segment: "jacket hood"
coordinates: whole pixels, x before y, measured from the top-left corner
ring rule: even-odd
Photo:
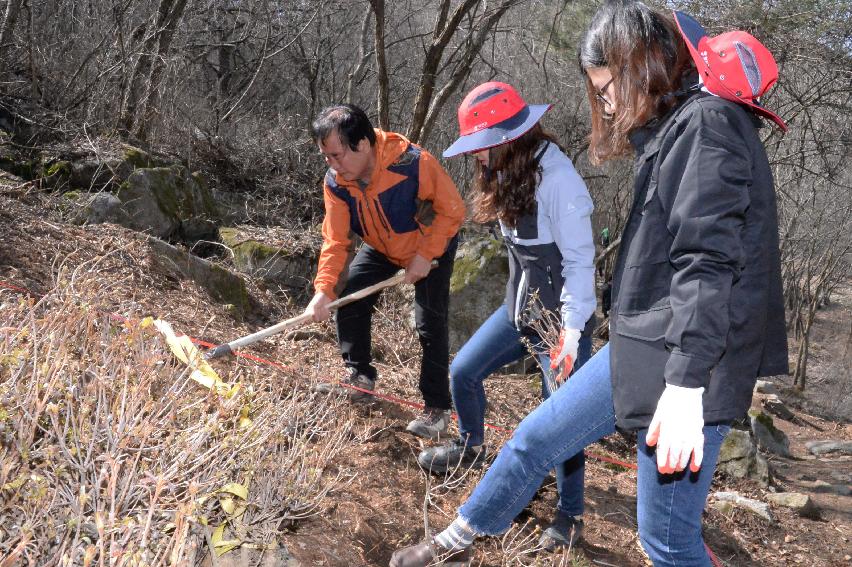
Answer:
[[[412,143],[404,136],[394,132],[387,132],[379,129],[375,129],[376,137],[376,142],[375,146],[376,154],[376,167],[381,168],[385,168],[396,162],[399,157],[408,147]]]
[[[540,159],[539,163],[542,167],[547,168],[547,166],[553,166],[564,163],[567,158],[558,145],[552,142],[546,141],[542,143],[547,145]]]

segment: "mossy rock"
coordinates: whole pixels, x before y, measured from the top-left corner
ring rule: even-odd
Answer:
[[[46,164],[44,171],[44,175],[47,177],[64,176],[70,177],[71,173],[71,164],[69,161],[61,160],[62,161],[57,161],[50,164]]]
[[[4,170],[25,180],[32,180],[38,177],[38,173],[41,169],[40,160],[30,160],[16,156],[12,153],[5,153],[0,156],[0,169]]]
[[[72,177],[72,166],[70,161],[63,160],[55,161],[51,160],[43,163],[41,167],[40,183],[42,187],[57,188],[66,188],[70,185]]]
[[[462,245],[457,254],[450,282],[451,293],[457,293],[469,286],[474,285],[482,279],[493,275],[493,269],[489,269],[491,262],[497,259],[500,266],[496,268],[498,272],[502,272],[502,262],[499,258],[507,258],[505,248],[502,242],[494,238],[487,237],[476,239]],[[508,275],[508,266],[506,262],[505,270]]]
[[[207,184],[201,183],[182,166],[170,167],[144,168],[135,170],[119,188],[118,194],[131,218],[131,228],[142,231],[146,231],[155,236],[163,238],[178,237],[188,240],[193,240],[215,236],[216,230],[216,223],[220,217],[218,209]]]
[[[775,427],[772,417],[764,412],[757,410],[751,410],[748,412],[752,432],[759,448],[764,451],[785,457],[790,457],[789,441],[785,433]]]
[[[74,209],[80,206],[81,192],[76,190],[63,192],[61,198],[58,202],[57,206],[59,211],[64,215],[73,215]]]
[[[175,165],[181,165],[174,162],[156,156],[140,148],[127,144],[123,144],[122,160],[124,164],[129,167],[129,173],[136,169],[145,169],[163,167],[169,167]]]
[[[310,284],[311,279],[317,260],[316,251],[308,251],[294,252],[251,239],[243,238],[238,228],[224,227],[219,229],[219,235],[222,243],[232,250],[235,267],[241,272],[262,278],[265,282],[276,283],[290,288],[305,291]]]
[[[766,486],[769,482],[771,477],[768,464],[765,458],[760,454],[751,438],[751,432],[732,428],[720,448],[717,468],[724,473],[734,478],[751,478]]]
[[[449,311],[450,343],[451,351],[456,352],[504,300],[505,286],[508,276],[508,258],[506,248],[502,242],[490,236],[477,235],[469,237],[459,248],[450,282],[450,291],[451,295]]]
[[[134,169],[139,169],[150,168],[156,166],[149,153],[136,147],[124,145],[123,160]]]
[[[113,223],[125,226],[129,224],[130,219],[121,202],[115,195],[107,192],[98,192],[94,193],[75,191],[65,192],[59,206],[61,211],[70,222],[81,225],[87,225],[105,223]]]
[[[253,310],[253,303],[247,289],[245,282],[240,276],[221,266],[192,255],[185,251],[156,238],[149,238],[148,242],[152,252],[152,264],[161,270],[179,277],[192,280],[204,289],[214,299],[227,307],[227,311],[241,318]]]

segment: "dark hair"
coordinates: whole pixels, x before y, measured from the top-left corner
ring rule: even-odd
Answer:
[[[486,170],[476,161],[477,175],[473,186],[472,209],[472,219],[477,222],[485,223],[499,219],[509,227],[515,227],[519,216],[535,212],[535,191],[538,184],[541,168],[535,157],[543,142],[548,141],[558,145],[554,136],[545,130],[537,123],[533,128],[511,142],[490,149],[490,168]]]
[[[375,145],[376,137],[372,124],[364,111],[359,107],[349,104],[344,104],[326,107],[319,113],[311,125],[311,134],[315,142],[323,142],[332,132],[337,131],[341,143],[348,145],[350,149],[357,150],[357,145],[362,139],[367,138],[371,146]]]
[[[670,95],[680,90],[684,74],[694,70],[694,65],[672,15],[668,12],[653,8],[634,0],[609,0],[597,11],[587,32],[580,45],[578,56],[580,68],[586,78],[587,91],[591,109],[590,159],[594,164],[628,153],[631,149],[627,136],[630,132],[667,113],[677,102],[677,97]],[[612,73],[617,104],[613,115],[604,114],[586,70],[592,68],[606,68]]]

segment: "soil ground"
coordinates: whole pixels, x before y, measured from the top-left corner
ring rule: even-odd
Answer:
[[[430,529],[442,529],[483,474],[480,470],[452,482],[423,474],[415,460],[424,443],[405,432],[405,425],[415,414],[414,408],[382,399],[371,405],[353,407],[364,443],[353,443],[339,456],[329,474],[341,472],[348,479],[329,494],[326,510],[281,534],[281,541],[302,566],[385,566],[395,548],[423,539],[425,507]],[[44,292],[53,285],[56,269],[78,267],[88,260],[109,261],[113,280],[116,311],[131,303],[149,312],[122,313],[127,316],[158,315],[171,321],[177,329],[215,343],[238,337],[298,311],[298,306],[281,304],[259,287],[250,287],[258,306],[255,314],[239,322],[195,284],[151,272],[143,238],[116,226],[72,227],[44,215],[43,201],[10,180],[0,192],[0,281]],[[832,401],[817,388],[824,383],[849,388],[849,375],[821,379],[820,368],[832,368],[839,356],[849,358],[849,346],[831,338],[849,336],[850,306],[848,292],[820,313],[817,323],[812,383],[801,402],[792,407],[799,422],[774,421],[790,437],[792,459],[771,459],[776,484],[770,490],[808,492],[823,510],[820,520],[803,519],[786,509],[772,506],[773,524],[737,508],[728,516],[708,507],[705,517],[706,542],[725,566],[809,564],[815,566],[852,565],[852,497],[817,493],[808,486],[815,479],[849,486],[852,463],[848,458],[813,458],[804,447],[805,441],[821,439],[852,440],[852,429],[846,422],[830,421],[812,413]],[[539,527],[552,517],[556,496],[555,483],[549,479],[506,537],[479,540],[474,565],[593,565],[635,566],[648,565],[636,535],[635,472],[591,458],[587,459],[586,528],[580,549],[552,554],[533,552]],[[375,320],[374,341],[381,378],[379,392],[406,400],[417,402],[417,343],[413,333],[403,322],[407,312],[393,297],[386,297]],[[278,336],[251,351],[285,365],[286,370],[267,369],[296,384],[305,377],[339,379],[344,375],[331,325],[318,325],[300,341]],[[486,381],[490,409],[486,418],[490,423],[512,429],[538,402],[539,385],[536,376],[506,375]],[[767,490],[752,481],[727,479],[718,474],[712,490],[736,491],[745,496],[762,499]],[[615,436],[591,447],[590,451],[633,463],[633,448],[621,437]],[[508,435],[490,431],[488,441],[494,454]],[[217,362],[217,368],[226,374],[229,362]]]

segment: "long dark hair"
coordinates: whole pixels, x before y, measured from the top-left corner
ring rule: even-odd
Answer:
[[[649,7],[640,1],[630,0],[609,0],[597,11],[579,49],[578,55],[580,68],[586,78],[586,85],[591,108],[590,160],[595,164],[631,152],[628,137],[630,132],[667,113],[677,102],[677,97],[670,96],[680,89],[684,74],[695,67],[672,15],[668,12]],[[617,103],[613,115],[605,114],[586,70],[592,68],[606,68],[612,73]]]
[[[487,170],[476,161],[477,173],[473,188],[472,209],[472,220],[483,223],[499,220],[510,227],[515,227],[519,216],[531,213],[535,210],[535,191],[539,181],[540,167],[536,155],[544,140],[559,145],[555,137],[537,124],[533,128],[511,142],[490,149],[490,166]]]

